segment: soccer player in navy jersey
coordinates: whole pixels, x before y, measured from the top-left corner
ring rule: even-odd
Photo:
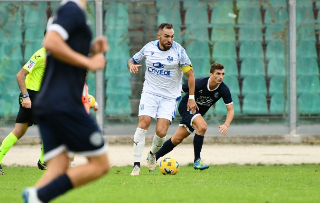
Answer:
[[[189,110],[188,112],[186,107],[189,95],[188,94],[188,84],[184,84],[182,87],[182,90],[187,93],[183,98],[180,103],[178,108],[179,112],[182,117],[178,128],[172,138],[166,141],[160,149],[156,154],[156,160],[165,155],[171,151],[195,130],[195,134],[193,143],[194,147],[194,169],[198,169],[203,170],[209,168],[209,165],[205,164],[201,159],[200,155],[202,148],[205,133],[207,129],[207,124],[203,117],[208,110],[213,105],[222,97],[227,109],[227,113],[226,120],[223,124],[219,126],[219,132],[223,135],[227,135],[228,128],[233,119],[234,115],[233,103],[230,91],[226,84],[223,83],[224,74],[225,74],[223,65],[219,63],[215,63],[211,65],[210,72],[210,77],[196,79],[195,88],[195,100],[199,108],[194,115]]]
[[[97,179],[109,171],[110,167],[109,160],[106,152],[107,148],[104,142],[101,131],[93,119],[87,113],[82,103],[81,98],[87,70],[99,70],[105,67],[105,62],[104,54],[108,49],[106,38],[102,37],[96,38],[91,45],[92,35],[85,16],[86,0],[64,0],[54,15],[49,21],[47,28],[47,33],[44,40],[44,46],[47,51],[47,59],[46,70],[43,78],[42,87],[34,102],[34,112],[35,118],[38,123],[44,147],[44,158],[47,164],[48,169],[34,187],[23,190],[22,194],[25,202],[48,202],[58,196],[63,194],[68,191]],[[69,169],[69,160],[66,152],[74,152],[87,157],[89,163]]]

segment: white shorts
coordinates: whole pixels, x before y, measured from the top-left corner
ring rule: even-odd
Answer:
[[[164,118],[170,121],[170,122],[175,118],[177,103],[176,99],[165,98],[160,96],[155,95],[148,93],[142,93],[139,106],[139,116],[145,116],[143,115],[149,116],[155,119],[162,118]]]

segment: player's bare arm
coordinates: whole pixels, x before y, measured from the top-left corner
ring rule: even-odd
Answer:
[[[185,74],[188,80],[189,94],[189,99],[187,105],[187,111],[189,111],[189,110],[194,114],[196,110],[200,110],[199,109],[195,101],[194,95],[195,93],[195,79],[194,74],[192,69],[188,70],[190,71],[185,72]]]
[[[43,44],[47,51],[51,53],[54,57],[61,61],[69,64],[74,66],[81,67],[86,69],[95,70],[103,69],[105,66],[106,61],[104,55],[101,53],[95,55],[89,58],[71,49],[66,43],[63,39],[60,34],[59,34],[55,31],[49,31],[46,35]]]
[[[229,104],[231,105],[226,105],[227,110],[227,114],[225,123],[219,126],[219,132],[223,135],[225,136],[227,134],[228,128],[232,121],[234,116],[234,111],[233,104]]]
[[[94,55],[100,53],[104,53],[109,51],[109,46],[107,42],[107,38],[105,36],[101,36],[96,38],[95,38],[92,43],[90,51],[92,55]]]
[[[28,92],[26,88],[25,79],[25,78],[29,73],[28,71],[23,68],[17,73],[17,76],[16,74],[18,85],[20,89],[22,94],[28,94]],[[29,97],[25,97],[27,98],[23,98],[22,105],[22,107],[27,108],[31,108],[31,101]]]
[[[138,73],[138,68],[142,66],[141,65],[135,64],[132,58],[130,58],[127,63],[127,66],[130,72],[131,73],[135,73],[133,74]]]

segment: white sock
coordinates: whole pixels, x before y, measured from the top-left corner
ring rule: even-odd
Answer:
[[[145,139],[147,132],[148,131],[140,128],[137,128],[135,133],[134,136],[134,145],[133,143],[134,149],[134,162],[140,162],[142,154],[145,144]]]
[[[154,154],[161,148],[163,144],[166,140],[166,136],[162,138],[158,137],[155,133],[152,143],[152,146],[150,151]]]

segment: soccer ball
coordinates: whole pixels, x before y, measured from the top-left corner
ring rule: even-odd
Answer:
[[[88,95],[88,102],[90,107],[94,107],[95,103],[96,102],[94,97],[92,95]]]
[[[169,157],[162,159],[162,160],[159,165],[160,169],[160,172],[165,175],[174,175],[178,173],[180,168],[179,165],[178,161],[174,158],[170,157]]]

